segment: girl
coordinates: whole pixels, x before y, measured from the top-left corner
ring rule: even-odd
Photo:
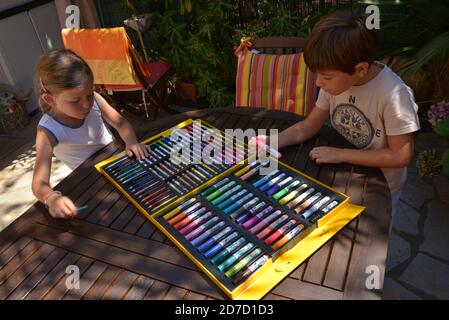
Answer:
[[[115,128],[125,143],[128,156],[135,156],[139,161],[148,155],[146,148],[137,142],[132,126],[112,107],[97,93],[93,91],[93,73],[85,61],[73,52],[69,50],[52,50],[40,58],[37,64],[34,81],[36,90],[39,94],[39,107],[44,114],[39,122],[36,137],[36,157],[33,175],[32,190],[35,196],[46,205],[51,215],[56,218],[64,218],[73,217],[77,209],[72,201],[58,191],[54,191],[49,184],[51,167],[51,160],[53,155],[67,165],[70,169],[74,169],[94,153],[114,140],[113,136],[104,121]]]

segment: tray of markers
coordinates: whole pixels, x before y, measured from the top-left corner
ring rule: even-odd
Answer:
[[[364,207],[350,204],[349,197],[281,162],[274,158],[248,159],[239,141],[232,141],[234,150],[230,156],[235,163],[219,165],[192,161],[188,157],[195,156],[194,151],[183,158],[187,161],[173,162],[170,154],[174,148],[173,133],[182,138],[184,151],[192,147],[192,143],[204,140],[201,133],[214,128],[201,120],[201,129],[192,130],[193,120],[190,119],[143,142],[151,148],[150,156],[141,162],[125,157],[121,153],[96,165],[97,169],[103,174],[138,207],[140,211],[203,271],[230,299],[260,299],[289,274],[363,211]],[[215,129],[214,135],[224,137],[223,133]],[[205,148],[210,141],[206,136],[206,143],[200,146]],[[229,149],[214,149],[227,153]]]
[[[223,142],[220,146],[222,154],[214,155],[224,158],[228,156],[229,160],[218,164],[210,162],[206,164],[201,161],[201,156],[204,148],[218,143],[217,134],[221,134],[220,139],[225,138],[220,131],[214,130],[215,140],[211,142],[201,140],[207,136],[206,131],[214,128],[202,122],[195,122],[196,127],[191,119],[176,126],[142,142],[148,147],[149,153],[148,157],[141,161],[129,157],[123,152],[99,163],[95,167],[104,175],[125,195],[147,213],[151,214],[162,209],[172,202],[204,185],[204,183],[214,178],[230,168],[239,154],[239,159],[244,157],[243,148],[239,148],[234,144],[234,151],[231,155]],[[213,148],[211,152],[216,152],[217,148]]]

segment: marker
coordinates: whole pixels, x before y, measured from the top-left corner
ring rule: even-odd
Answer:
[[[270,215],[263,219],[258,223],[254,226],[249,229],[249,231],[253,234],[258,233],[261,229],[265,227],[272,221],[278,217],[278,216],[283,213],[279,210],[276,210],[276,211],[270,214]]]
[[[302,193],[297,197],[286,205],[287,208],[292,209],[303,200],[314,192],[316,190],[313,188],[311,188]]]
[[[215,216],[215,217],[212,218],[204,223],[205,224],[200,225],[192,231],[184,236],[189,241],[193,239],[210,226],[219,221],[219,218]]]
[[[269,259],[269,255],[265,254],[250,265],[236,274],[233,279],[233,283],[236,284],[240,283],[240,282],[265,264]]]
[[[211,201],[222,194],[223,192],[232,187],[237,183],[234,181],[230,181],[229,183],[221,187],[217,190],[207,196],[206,195],[206,200]]]
[[[229,206],[230,205],[246,193],[249,192],[245,189],[242,190],[237,193],[238,194],[233,195],[223,202],[218,205],[217,208],[222,209]]]
[[[279,199],[289,192],[294,188],[301,183],[299,180],[296,180],[291,183],[291,184],[280,190],[271,197],[276,200],[278,200]]]
[[[192,221],[186,226],[180,230],[178,231],[183,235],[185,235],[192,231],[193,229],[197,227],[204,221],[212,215],[212,212],[209,211],[197,218]]]
[[[269,173],[257,181],[253,183],[253,185],[256,189],[257,188],[262,185],[269,180],[271,176],[275,175],[281,171],[277,169]]]
[[[253,193],[250,193],[248,194],[239,200],[235,201],[235,203],[228,207],[223,210],[225,215],[227,215],[235,210],[239,207],[243,205],[245,202],[254,197]]]
[[[294,178],[291,177],[287,177],[287,178],[280,182],[281,183],[276,184],[267,191],[266,192],[267,195],[270,196],[271,196],[281,189],[284,186],[288,183]]]
[[[79,206],[76,210],[78,214],[79,213],[87,209],[88,207],[88,205],[84,205],[80,207]]]
[[[299,192],[308,187],[308,185],[306,184],[302,184],[302,185],[279,200],[279,203],[282,205],[284,205],[290,201],[295,197],[297,196]]]
[[[225,223],[226,222],[222,221],[217,224],[213,226],[209,229],[203,231],[203,234],[202,234],[196,238],[191,241],[190,241],[192,245],[196,247],[200,244],[210,236],[216,231],[218,231],[221,227],[225,225]]]
[[[270,245],[274,242],[280,237],[286,234],[291,227],[296,224],[296,220],[292,219],[283,226],[274,232],[267,238],[264,241],[265,244]]]
[[[267,214],[271,212],[274,208],[273,206],[269,206],[263,210],[259,213],[254,216],[247,221],[242,224],[242,225],[245,229],[249,229],[250,228],[255,224],[262,220]]]
[[[198,217],[205,212],[206,212],[207,208],[206,207],[202,207],[202,208],[191,213],[185,217],[185,218],[173,225],[174,229],[178,230],[181,229],[186,226],[191,222],[197,217]]]
[[[246,266],[249,262],[256,258],[262,251],[260,248],[257,248],[254,250],[237,263],[232,267],[225,273],[225,276],[229,278],[231,277]]]
[[[260,168],[260,167],[264,166],[269,162],[265,162],[258,164],[258,165],[251,169],[246,173],[241,176],[240,179],[244,181],[247,180],[257,173]]]
[[[284,214],[275,221],[269,225],[264,229],[256,235],[259,239],[263,239],[277,227],[282,223],[290,217],[286,214]]]
[[[330,197],[328,195],[317,202],[310,208],[304,212],[302,214],[303,217],[307,219],[321,207],[330,200]]]
[[[220,241],[207,251],[203,254],[207,258],[209,258],[215,255],[217,252],[225,247],[225,245],[238,236],[238,232],[235,231],[229,235],[224,239],[221,241]]]
[[[261,165],[258,161],[252,162],[254,163],[249,164],[240,170],[235,173],[234,176],[239,177],[241,176],[253,168],[257,167]]]
[[[328,213],[331,210],[338,205],[338,201],[334,201],[329,204],[323,209],[320,210],[318,215],[317,216],[312,218],[311,220],[313,223],[321,217]]]
[[[299,213],[308,207],[315,201],[319,199],[322,195],[322,193],[321,192],[317,192],[317,193],[306,200],[301,204],[294,209],[295,212],[298,213]]]
[[[197,251],[203,252],[210,247],[218,242],[218,240],[225,236],[226,235],[231,231],[232,231],[232,227],[228,226],[227,227],[215,235],[213,236],[197,248],[199,250]]]
[[[304,225],[302,224],[300,224],[290,231],[278,241],[273,245],[272,244],[272,249],[275,250],[276,250],[282,246],[298,234],[304,229]]]
[[[191,212],[199,208],[202,204],[199,202],[198,202],[193,205],[185,210],[180,211],[180,213],[174,217],[169,220],[168,221],[169,224],[173,225],[184,218]]]
[[[246,241],[245,238],[241,237],[240,238],[227,247],[222,250],[221,252],[211,259],[211,263],[215,265],[231,252],[235,250],[235,249]]]
[[[204,197],[209,195],[215,191],[220,187],[224,185],[229,182],[229,178],[224,178],[224,179],[211,186],[199,194]]]
[[[216,267],[221,271],[223,271],[229,267],[233,264],[239,259],[246,253],[254,247],[254,244],[252,243],[248,243],[233,254],[223,262],[219,265]]]
[[[231,189],[227,191],[223,194],[217,198],[210,202],[214,205],[216,205],[229,198],[229,196],[237,191],[243,187],[241,185],[237,185]]]
[[[272,186],[278,181],[283,178],[286,174],[285,173],[281,173],[280,175],[270,180],[266,183],[260,187],[259,186],[259,190],[262,192],[265,192],[267,190]]]
[[[261,202],[255,206],[247,210],[247,212],[242,215],[238,216],[236,220],[237,223],[240,224],[245,221],[246,221],[247,218],[251,217],[263,207],[267,204],[263,201]],[[232,215],[231,216],[232,218]]]
[[[258,203],[259,199],[258,197],[257,197],[246,203],[241,204],[241,207],[236,210],[229,215],[230,217],[234,219],[241,213],[257,203]]]

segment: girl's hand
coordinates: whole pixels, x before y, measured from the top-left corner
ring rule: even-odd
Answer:
[[[327,163],[339,163],[343,162],[341,156],[342,149],[331,147],[326,147],[322,146],[324,147],[316,147],[311,150],[308,156],[318,164]]]
[[[55,195],[50,198],[47,202],[48,208],[48,210],[51,216],[55,218],[72,218],[76,213],[76,208],[74,204],[68,197],[61,195]]]
[[[258,135],[258,136],[251,138],[248,143],[249,149],[250,151],[252,147],[253,149],[254,147],[253,151],[254,149],[257,153],[257,147],[256,140],[260,141],[267,145],[269,145],[269,137],[265,135]]]
[[[146,145],[143,145],[137,142],[136,143],[128,144],[126,146],[126,152],[129,157],[132,157],[133,155],[137,158],[135,159],[141,160],[145,159],[148,155],[149,153]]]

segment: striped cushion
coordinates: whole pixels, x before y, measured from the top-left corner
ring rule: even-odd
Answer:
[[[246,47],[237,54],[238,60],[236,83],[236,106],[243,107],[261,107],[292,112],[298,114],[306,116],[311,111],[315,104],[318,90],[315,84],[315,75],[306,67],[302,53],[281,55],[262,54],[249,51]]]

